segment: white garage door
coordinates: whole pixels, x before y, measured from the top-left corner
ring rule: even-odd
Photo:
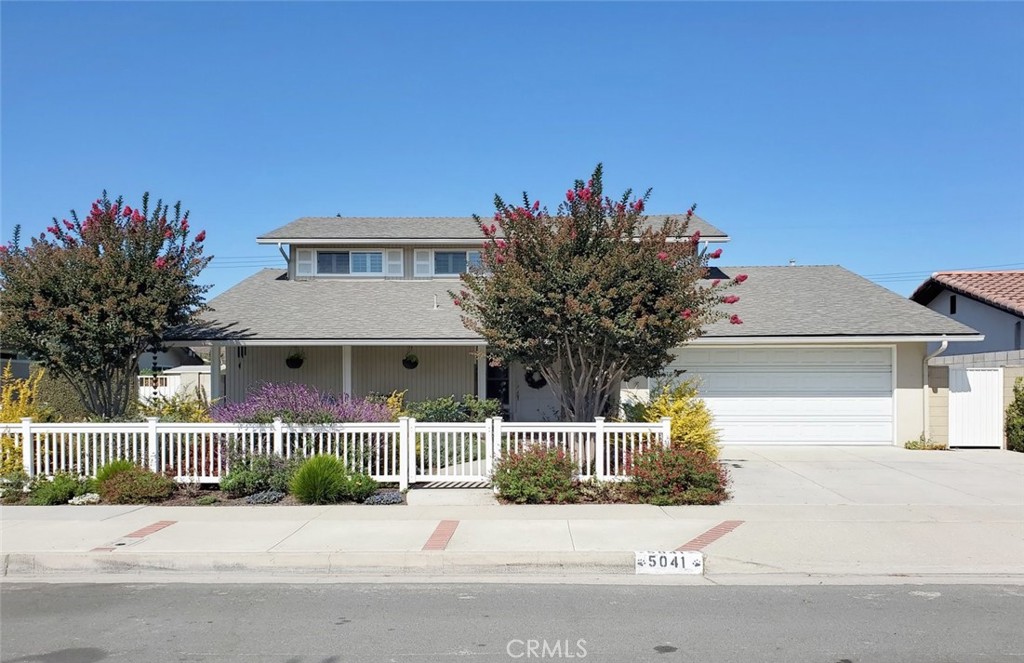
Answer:
[[[890,348],[835,348],[741,349],[688,347],[679,352],[670,369],[686,369],[682,377],[697,377],[700,390],[715,417],[715,424],[721,431],[723,444],[893,444],[893,400],[892,357]]]

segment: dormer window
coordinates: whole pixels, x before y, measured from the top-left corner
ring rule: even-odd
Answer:
[[[343,251],[318,251],[316,264],[317,274],[352,275],[382,275],[384,260],[382,251],[369,252]]]
[[[429,250],[424,249],[415,251],[415,276],[420,277],[456,277],[470,270],[481,266],[481,255],[479,251],[471,250]]]
[[[295,274],[298,278],[317,276],[388,277],[401,277],[403,272],[403,251],[398,249],[343,250],[333,249],[316,250],[311,249],[298,249],[295,254],[296,261]]]

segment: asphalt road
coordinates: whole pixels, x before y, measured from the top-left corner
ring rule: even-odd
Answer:
[[[724,587],[666,586],[314,584],[299,585],[103,584],[5,584],[0,587],[0,658],[4,663],[195,662],[337,663],[351,661],[498,661],[571,660],[630,663],[639,661],[837,663],[1024,661],[1024,586],[898,586]]]

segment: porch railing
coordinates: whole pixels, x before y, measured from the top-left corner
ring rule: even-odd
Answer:
[[[426,481],[488,482],[497,461],[505,454],[535,445],[560,448],[575,461],[581,477],[602,480],[627,479],[627,456],[654,445],[668,445],[671,432],[669,418],[653,423],[606,422],[602,417],[587,423],[505,422],[499,417],[476,423],[431,423],[403,417],[398,422],[309,425],[287,424],[278,419],[268,424],[192,423],[161,422],[154,417],[140,423],[37,423],[25,418],[18,424],[0,424],[0,436],[13,438],[15,445],[4,445],[4,454],[20,450],[22,467],[29,476],[51,476],[59,471],[94,477],[98,468],[112,460],[125,459],[175,477],[178,482],[218,483],[229,470],[232,456],[274,453],[289,459],[329,453],[342,459],[350,469],[365,472],[380,482],[397,482],[403,490],[411,483]]]

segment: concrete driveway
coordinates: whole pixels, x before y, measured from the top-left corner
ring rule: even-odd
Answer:
[[[726,446],[721,456],[730,469],[733,478],[732,505],[943,505],[954,506],[989,505],[1024,506],[1024,454],[998,450],[915,451],[894,447]]]

